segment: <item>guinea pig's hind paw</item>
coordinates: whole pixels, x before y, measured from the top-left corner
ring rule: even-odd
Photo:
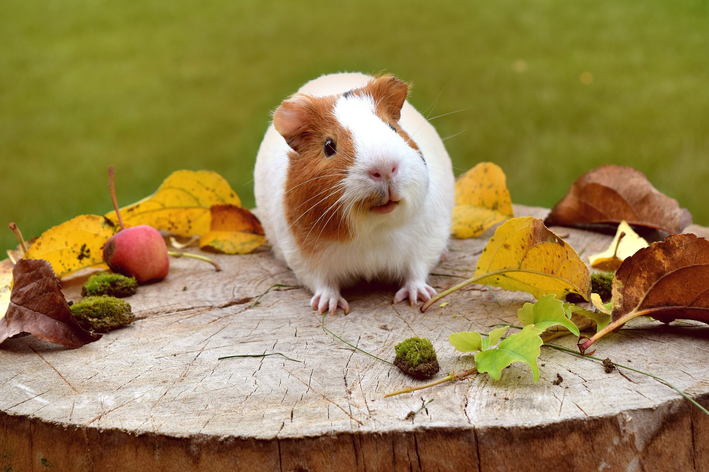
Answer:
[[[407,282],[395,295],[393,302],[395,304],[405,300],[408,298],[412,307],[415,305],[418,300],[426,302],[436,295],[436,291],[426,283],[422,282]]]
[[[349,314],[350,308],[348,302],[340,295],[339,291],[319,291],[311,298],[311,306],[313,310],[317,310],[319,315],[328,310],[332,316],[336,313],[337,308],[341,308],[346,315]]]

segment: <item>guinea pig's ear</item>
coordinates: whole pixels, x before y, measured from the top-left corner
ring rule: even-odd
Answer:
[[[408,94],[409,86],[404,82],[398,79],[394,75],[387,74],[374,79],[365,87],[371,94],[377,106],[377,111],[389,117],[395,121],[400,119],[401,110]]]
[[[297,135],[306,127],[309,120],[307,110],[308,100],[307,96],[297,94],[283,101],[281,105],[276,109],[273,115],[273,124],[276,130],[281,134],[288,144],[292,147]]]

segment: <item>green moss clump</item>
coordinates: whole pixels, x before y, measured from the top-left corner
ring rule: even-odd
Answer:
[[[82,289],[82,297],[107,295],[113,297],[123,298],[135,294],[137,290],[137,282],[135,278],[113,273],[103,272],[104,273],[95,274],[89,277]]]
[[[74,316],[81,327],[88,331],[100,332],[102,333],[119,328],[132,322],[135,317],[131,310],[130,304],[115,297],[103,295],[104,296],[92,296],[86,297],[80,301],[73,304],[70,308]]]
[[[417,379],[426,379],[430,378],[437,373],[440,369],[437,359],[436,353],[431,342],[425,338],[413,337],[405,340],[395,346],[395,351],[396,355],[394,364],[405,373]]]
[[[610,301],[612,297],[612,282],[614,278],[615,274],[606,272],[599,273],[595,273],[591,274],[591,278],[592,292],[598,294],[601,298],[604,303]]]

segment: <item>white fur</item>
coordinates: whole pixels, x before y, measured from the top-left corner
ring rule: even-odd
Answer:
[[[435,291],[425,283],[429,271],[436,265],[447,245],[454,195],[454,179],[450,159],[440,138],[431,124],[406,101],[403,106],[399,124],[418,146],[426,161],[425,165],[420,155],[375,115],[373,101],[350,95],[348,99],[340,98],[335,106],[335,115],[344,128],[350,129],[355,145],[355,162],[344,179],[345,187],[343,199],[346,203],[369,195],[387,185],[375,182],[367,175],[372,166],[398,166],[398,175],[392,182],[392,192],[402,198],[392,213],[383,215],[372,213],[357,216],[350,224],[354,231],[353,239],[347,243],[329,242],[314,257],[305,255],[297,245],[285,218],[284,199],[289,147],[272,125],[268,129],[258,153],[255,170],[255,197],[263,227],[276,255],[286,261],[301,282],[314,292],[312,303],[314,309],[335,311],[338,306],[347,312],[350,308],[340,294],[340,288],[362,279],[371,280],[377,278],[402,284],[402,288],[395,297],[396,302],[408,297],[413,305],[419,297],[426,301]],[[361,74],[337,74],[320,77],[304,85],[298,92],[319,96],[335,94],[364,86],[372,77]],[[314,232],[307,237],[319,237]]]

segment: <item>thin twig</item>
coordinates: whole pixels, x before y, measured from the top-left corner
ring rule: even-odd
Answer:
[[[616,363],[611,361],[614,366],[632,371],[652,378],[659,382],[664,384],[674,390],[697,407],[702,411],[709,416],[709,411],[702,406],[693,399],[671,383],[664,379],[654,375],[631,367]],[[597,361],[603,362],[603,359],[588,355],[581,354],[573,350],[550,344],[545,344],[543,345],[554,349],[572,354],[576,356]]]
[[[303,286],[297,285],[296,285],[274,284],[273,284],[254,301],[249,307],[249,308],[253,308],[260,300],[274,288],[300,288]]]
[[[472,368],[459,373],[452,373],[441,379],[425,384],[413,387],[412,386],[408,386],[403,389],[388,393],[383,397],[385,398],[407,393],[412,393],[412,392],[429,388],[454,380],[461,380],[477,372],[477,367]]]
[[[323,313],[321,323],[323,330],[330,334],[342,342],[346,344],[354,349],[363,353],[378,360],[386,363],[390,365],[394,365],[392,362],[385,360],[374,355],[346,341],[325,327],[324,321],[325,317],[325,313]]]
[[[274,353],[256,354],[229,355],[220,357],[216,360],[221,360],[231,358],[257,357],[265,357],[275,355],[279,355],[289,360],[296,362],[303,363],[303,361],[291,358],[279,352]]]

